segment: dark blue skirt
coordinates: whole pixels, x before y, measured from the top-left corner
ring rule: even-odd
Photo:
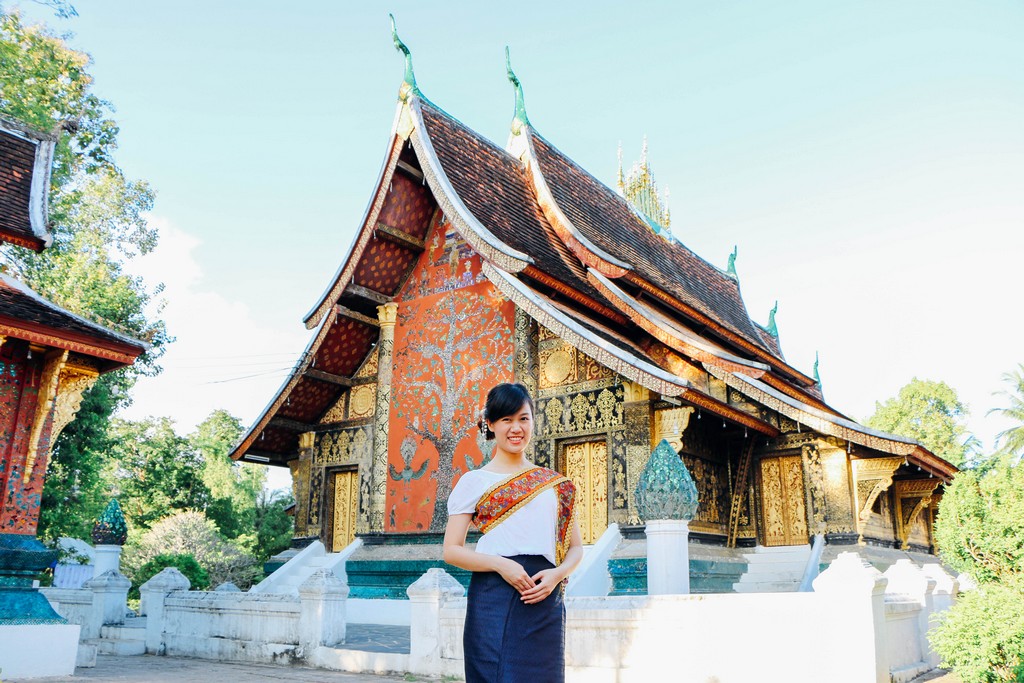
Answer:
[[[564,683],[564,637],[565,615],[562,591],[559,587],[540,603],[529,605],[522,602],[519,593],[496,572],[474,572],[470,583],[464,641],[466,683]],[[544,556],[520,555],[509,558],[520,563],[531,576],[539,571],[554,567]]]

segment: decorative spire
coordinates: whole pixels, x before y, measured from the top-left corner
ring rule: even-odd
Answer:
[[[622,144],[620,140],[618,145],[617,156],[618,163],[617,182],[617,189],[620,195],[624,197],[625,191],[625,182],[623,168],[623,157]]]
[[[767,333],[776,338],[779,336],[776,321],[776,314],[778,310],[778,301],[776,300],[774,307],[770,310],[767,328]]]
[[[95,545],[123,545],[127,537],[127,525],[121,507],[116,499],[111,499],[101,516],[94,524],[91,535]]]
[[[648,143],[645,135],[640,160],[634,164],[624,179],[621,173],[621,144],[619,157],[620,177],[620,190],[625,198],[647,221],[654,232],[669,239],[671,219],[667,206],[667,195],[659,194],[657,186],[650,169],[648,158]]]
[[[389,13],[391,25],[391,31],[395,49],[404,54],[405,64],[405,71],[403,83],[399,92],[399,99],[404,102],[409,98],[410,94],[421,97],[423,96],[417,85],[413,69],[412,59],[410,50],[398,36],[394,16]]]
[[[728,261],[726,274],[738,282],[738,275],[736,269],[736,261],[738,254],[738,245],[734,245],[734,249],[729,256]]]
[[[813,377],[819,386],[821,385],[821,381],[819,371],[819,355],[817,350],[815,356],[815,360],[813,368]]]
[[[655,448],[640,475],[636,490],[636,504],[638,513],[643,521],[660,520],[690,520],[695,517],[698,507],[698,492],[692,477],[679,455],[666,440],[662,439]]]
[[[508,79],[515,89],[516,102],[515,103],[515,113],[512,125],[512,132],[518,136],[523,126],[531,126],[526,111],[523,90],[521,83],[512,69],[510,61],[510,54],[509,47],[506,45],[505,50],[506,70]]]

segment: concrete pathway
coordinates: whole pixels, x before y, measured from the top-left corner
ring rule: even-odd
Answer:
[[[98,655],[96,668],[78,668],[75,676],[34,679],[3,679],[3,683],[48,683],[81,682],[104,683],[208,683],[213,680],[225,683],[292,681],[311,683],[386,683],[430,680],[414,676],[383,676],[364,674],[352,674],[301,667],[232,663],[174,657]]]

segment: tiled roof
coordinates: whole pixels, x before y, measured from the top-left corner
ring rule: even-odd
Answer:
[[[530,255],[538,269],[590,297],[603,302],[600,296],[586,280],[576,261],[552,235],[552,231],[540,209],[523,164],[503,150],[440,110],[424,102],[422,108],[424,122],[436,154],[452,185],[467,207],[496,237],[509,246]],[[578,267],[575,271],[569,263]]]
[[[146,347],[144,343],[113,331],[70,312],[45,299],[14,278],[0,273],[0,317],[49,328],[56,337],[66,333],[85,336],[97,341],[135,347],[141,352]]]
[[[8,242],[40,252],[50,242],[45,222],[45,205],[49,182],[49,172],[54,142],[52,136],[33,131],[16,122],[0,118],[0,242]],[[35,178],[36,172],[46,177]]]
[[[632,266],[638,275],[759,347],[765,348],[765,344],[750,320],[740,296],[736,282],[678,242],[668,241],[656,235],[639,219],[622,198],[577,165],[542,137],[531,131],[532,138],[541,170],[559,206],[576,228],[595,245]]]

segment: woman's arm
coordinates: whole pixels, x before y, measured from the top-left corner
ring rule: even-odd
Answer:
[[[498,572],[505,581],[522,593],[534,587],[534,581],[520,564],[508,558],[480,553],[465,547],[465,541],[472,515],[468,513],[450,515],[447,524],[443,544],[443,558],[446,563],[474,572]]]
[[[551,569],[542,570],[530,578],[535,585],[525,592],[521,591],[521,599],[527,604],[534,604],[542,601],[564,580],[576,569],[583,556],[582,539],[577,520],[574,520],[570,538],[570,545],[561,564]]]

